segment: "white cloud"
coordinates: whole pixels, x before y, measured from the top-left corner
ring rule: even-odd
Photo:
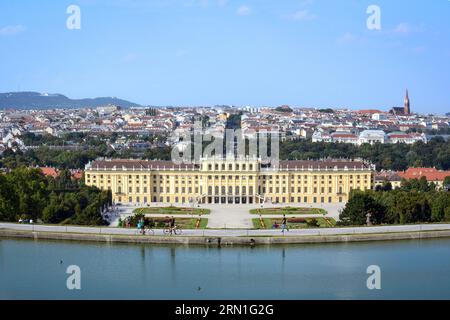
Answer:
[[[289,18],[293,20],[300,21],[310,21],[316,19],[317,17],[316,15],[312,13],[308,10],[300,10],[290,15]]]
[[[217,0],[217,3],[219,7],[223,7],[227,5],[228,1],[229,0]]]
[[[300,0],[299,5],[302,6],[307,6],[311,5],[314,1],[315,0]]]
[[[336,41],[340,45],[357,44],[360,44],[365,42],[364,38],[361,37],[350,32],[346,32],[341,36],[339,36]]]
[[[131,52],[128,53],[124,56],[122,58],[122,62],[126,63],[130,63],[135,61],[137,59],[137,55],[135,53]]]
[[[251,13],[251,9],[247,6],[245,5],[241,5],[237,10],[237,14],[242,16],[247,15],[249,15]]]
[[[221,8],[226,6],[228,2],[228,0],[184,0],[183,5],[186,7],[200,7],[205,8],[209,7],[216,6]],[[176,5],[176,0],[175,3]]]
[[[407,23],[401,23],[394,29],[394,33],[399,34],[406,35],[411,33],[412,31],[412,26]]]
[[[338,37],[337,41],[342,44],[345,43],[349,43],[354,41],[356,37],[351,33],[350,32],[346,32],[345,34],[339,37]]]
[[[18,34],[25,31],[26,30],[25,26],[21,25],[10,25],[2,28],[0,28],[0,36],[10,36]]]
[[[396,35],[400,35],[405,36],[410,35],[414,33],[421,33],[425,31],[425,27],[424,24],[415,25],[408,23],[404,22],[399,24],[393,29],[393,33]]]

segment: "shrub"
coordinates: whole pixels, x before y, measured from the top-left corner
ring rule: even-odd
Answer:
[[[307,220],[307,223],[308,227],[312,227],[312,228],[316,227],[320,227],[320,225],[317,219],[313,218],[314,219]]]
[[[305,223],[307,222],[306,219],[302,218],[290,218],[289,220],[288,218],[288,223],[297,224]]]

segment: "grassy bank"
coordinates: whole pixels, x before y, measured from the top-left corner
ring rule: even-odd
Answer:
[[[288,218],[288,229],[296,229],[319,228],[331,228],[336,226],[336,221],[332,218]],[[274,219],[272,218],[262,218],[262,223],[260,219],[252,219],[253,223],[255,229],[277,229],[273,226],[277,224],[281,230],[281,218]]]

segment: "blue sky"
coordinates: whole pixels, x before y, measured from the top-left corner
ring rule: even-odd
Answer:
[[[403,104],[404,89],[409,88],[414,112],[450,113],[450,1],[446,0],[277,0],[81,0],[77,1],[31,0],[1,0],[0,5],[0,92],[24,90],[65,94],[73,98],[104,96],[116,96],[143,104],[172,105],[230,104],[239,105],[292,105],[326,107],[374,108],[386,109]],[[381,8],[381,31],[367,30],[367,7],[373,3]],[[66,9],[73,3],[81,8],[81,30],[68,30]]]

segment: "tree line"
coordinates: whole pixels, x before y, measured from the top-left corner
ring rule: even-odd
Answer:
[[[317,142],[313,143],[310,139],[306,140],[298,140],[286,141],[280,145],[280,158],[284,160],[299,160],[333,158],[361,158],[375,164],[378,170],[388,170],[403,171],[410,167],[435,167],[442,170],[450,170],[450,141],[447,141],[440,137],[435,137],[426,144],[420,141],[413,144],[385,144],[377,143],[372,145],[368,144],[364,144],[360,146],[350,144]]]
[[[434,184],[429,184],[423,176],[421,179],[403,180],[401,188],[393,190],[389,182],[375,190],[360,191],[356,190],[352,191],[348,202],[340,215],[340,225],[366,225],[368,216],[371,224],[377,225],[386,224],[395,224],[432,223],[446,222],[450,222],[450,192],[437,191]]]
[[[89,225],[105,225],[101,212],[112,203],[112,196],[110,191],[102,191],[94,187],[89,187],[78,181],[72,179],[70,171],[66,170],[62,171],[58,177],[46,177],[40,169],[26,168],[19,168],[5,174],[0,174],[0,221],[16,222],[20,219],[27,220],[31,219],[36,222],[56,224]]]
[[[316,160],[326,158],[361,158],[375,164],[378,170],[388,170],[403,171],[410,167],[435,167],[442,170],[450,170],[450,143],[439,136],[426,143],[420,142],[411,145],[405,144],[365,144],[360,146],[340,143],[314,143],[309,139],[286,141],[280,144],[280,160]],[[16,168],[22,166],[50,166],[60,169],[82,169],[89,162],[99,157],[118,158],[133,158],[171,160],[171,146],[162,146],[153,148],[143,151],[130,149],[117,151],[107,147],[106,143],[100,138],[91,138],[86,140],[88,148],[80,150],[62,150],[41,146],[35,149],[30,149],[24,152],[7,150],[0,157],[0,168]],[[232,127],[238,123],[238,115],[231,120]],[[34,144],[40,142],[39,138],[33,138]]]

